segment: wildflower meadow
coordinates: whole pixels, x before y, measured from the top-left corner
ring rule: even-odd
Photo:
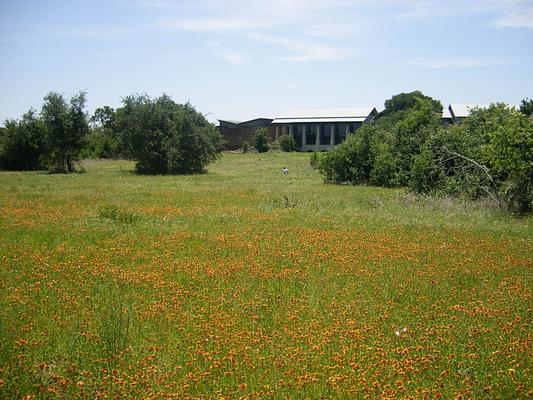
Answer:
[[[502,399],[533,396],[532,314],[533,262],[533,217],[512,215],[489,205],[454,199],[417,196],[402,190],[360,186],[324,184],[318,171],[309,166],[309,154],[272,152],[263,154],[225,154],[202,174],[183,176],[136,176],[133,161],[86,161],[86,173],[65,175],[36,172],[0,172],[0,398],[151,398],[250,399],[325,398]]]

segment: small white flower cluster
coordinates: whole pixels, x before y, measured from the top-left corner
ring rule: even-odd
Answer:
[[[407,328],[405,327],[404,327],[400,330],[396,330],[395,333],[397,337],[398,335],[398,337],[403,333],[407,332]]]

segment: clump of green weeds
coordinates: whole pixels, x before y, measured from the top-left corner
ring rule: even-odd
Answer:
[[[121,210],[115,205],[110,205],[100,208],[98,211],[98,215],[100,219],[113,221],[114,222],[126,224],[132,224],[136,222],[140,219],[140,216],[133,214],[133,213]]]

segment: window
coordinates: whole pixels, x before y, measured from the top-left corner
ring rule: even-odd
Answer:
[[[331,140],[331,129],[332,125],[330,124],[321,124],[320,133],[320,145],[329,145]]]

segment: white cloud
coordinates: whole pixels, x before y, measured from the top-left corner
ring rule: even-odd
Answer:
[[[433,69],[447,69],[458,68],[462,69],[467,68],[476,68],[492,66],[503,63],[499,60],[478,58],[443,58],[441,59],[423,59],[409,60],[405,61],[405,63],[412,66],[428,68]]]
[[[243,65],[247,64],[247,58],[246,54],[238,52],[228,51],[229,50],[224,50],[219,53],[219,55],[222,60],[235,65]]]
[[[371,3],[370,0],[262,0],[251,2],[240,0],[228,0],[223,3],[212,0],[201,0],[193,4],[186,0],[179,2],[180,6],[187,8],[188,12],[180,12],[178,16],[171,16],[158,20],[157,27],[174,31],[185,31],[216,35],[234,35],[257,44],[269,44],[283,49],[289,53],[270,57],[279,60],[296,62],[301,61],[334,61],[348,58],[348,52],[343,50],[338,42],[354,35],[357,29],[357,22],[343,20],[338,11],[348,7],[360,6],[365,3]],[[143,0],[145,5],[151,4],[155,7],[169,8],[176,3],[169,0]],[[240,52],[230,52],[224,57],[228,61],[232,60],[236,64],[243,64],[247,62]]]
[[[291,55],[277,56],[276,59],[285,61],[300,62],[320,62],[344,60],[350,58],[350,53],[345,49],[339,46],[327,44],[305,39],[293,39],[288,37],[259,34],[251,34],[248,36],[261,43],[269,44],[281,47],[292,53]]]
[[[440,0],[404,0],[404,4],[408,7],[406,11],[398,16],[402,18],[419,18],[444,17],[454,15],[483,14],[489,14],[493,15],[493,24],[497,27],[526,28],[533,28],[533,0],[448,0],[444,3]]]
[[[187,19],[163,19],[158,25],[162,27],[177,31],[181,30],[197,32],[211,32],[234,31],[244,31],[254,29],[270,27],[280,23],[277,22],[256,17],[251,17],[247,18],[243,17],[234,17],[218,16],[216,17],[206,17]]]
[[[231,50],[227,48],[219,41],[209,42],[209,46],[214,49],[215,53],[219,59],[225,62],[238,66],[246,65],[248,62],[248,54],[242,52]]]
[[[529,9],[522,10],[522,12],[511,12],[507,13],[497,20],[496,25],[499,27],[522,28],[533,28],[533,3],[532,8],[528,10]]]

